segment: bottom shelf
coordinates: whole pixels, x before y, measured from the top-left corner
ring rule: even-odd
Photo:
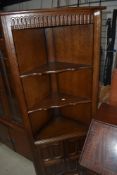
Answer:
[[[38,150],[38,156],[40,159],[44,170],[46,175],[54,174],[62,175],[65,173],[63,172],[68,172],[75,171],[79,169],[79,163],[78,165],[80,155],[84,141],[87,131],[87,127],[80,123],[74,120],[69,119],[62,117],[57,117],[56,119],[49,122],[39,133],[37,137],[37,141],[35,142],[37,150]]]
[[[61,117],[57,118],[57,119],[53,121],[53,120],[48,123],[48,125],[47,125],[43,128],[41,130],[36,138],[36,140],[35,144],[48,143],[61,140],[74,137],[75,135],[80,137],[81,136],[85,136],[87,131],[87,127],[84,125],[76,121],[69,119],[67,119],[63,117]]]

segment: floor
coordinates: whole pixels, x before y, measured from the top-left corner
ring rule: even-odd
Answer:
[[[35,175],[35,172],[32,162],[20,155],[11,150],[7,147],[4,145],[0,143],[0,175]]]

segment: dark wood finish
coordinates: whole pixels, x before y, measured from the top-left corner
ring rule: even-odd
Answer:
[[[34,112],[29,114],[30,124],[31,122],[32,131],[34,135],[34,136],[38,133],[40,129],[44,127],[46,123],[47,124],[52,118],[52,111],[44,110],[40,110],[42,111],[38,110],[40,111]],[[42,116],[44,117],[41,117]]]
[[[40,110],[46,110],[52,108],[50,109],[55,108],[59,108],[65,106],[75,105],[79,103],[79,104],[82,103],[90,103],[91,101],[90,99],[81,97],[77,97],[63,94],[60,94],[59,97],[57,93],[57,96],[55,93],[54,96],[51,97],[51,96],[46,99],[45,99],[39,103],[40,104],[34,106],[33,108],[28,111],[29,114]]]
[[[63,108],[61,108],[61,112],[64,117],[74,119],[76,121],[78,121],[84,124],[85,125],[89,126],[91,117],[91,103],[80,103],[74,106],[67,106]]]
[[[53,138],[60,137],[59,139],[60,141],[61,136],[69,134],[67,135],[70,135],[72,133],[77,133],[77,135],[81,136],[86,134],[86,132],[87,128],[83,125],[82,124],[72,120],[70,120],[63,118],[57,118],[57,119],[53,121],[48,123],[48,124],[44,130],[42,129],[39,133],[37,138],[35,139],[39,140],[43,140],[48,139],[48,142],[50,138]]]
[[[97,112],[96,116],[95,117],[96,120],[100,120],[100,121],[114,125],[117,125],[117,107],[114,106],[109,104],[103,103],[105,104],[102,104],[100,108]]]
[[[13,30],[13,36],[15,47],[16,52],[18,61],[18,65],[19,67],[20,73],[23,73],[27,71],[30,71],[37,68],[41,65],[45,64],[46,62],[46,51],[45,44],[44,29],[39,29],[41,30],[36,29],[32,30],[33,29],[27,29],[29,30],[24,29],[26,30]],[[18,39],[21,38],[23,39]],[[23,45],[22,43],[23,41]],[[27,60],[28,58],[28,62]],[[39,58],[39,62],[38,60]],[[35,44],[32,44],[33,43]]]
[[[109,99],[109,103],[112,105],[117,106],[117,96],[116,92],[117,86],[117,69],[114,69],[112,76],[111,86]]]
[[[80,65],[70,63],[58,62],[50,62],[50,63],[43,65],[39,68],[35,70],[22,74],[20,77],[23,78],[30,76],[34,76],[46,74],[58,73],[66,71],[74,71],[80,69],[87,69],[92,67],[89,65],[82,65],[84,64]]]
[[[31,107],[32,109],[34,105],[35,107],[37,103],[38,104],[42,102],[42,100],[44,100],[48,95],[49,97],[50,89],[49,76],[39,76],[35,77],[29,77],[25,79],[22,79],[22,84],[24,89],[25,97],[28,109],[28,111]]]
[[[10,110],[8,102],[7,93],[5,89],[5,88],[2,76],[2,72],[0,72],[0,117],[4,117],[4,118],[8,119],[10,115]]]
[[[7,52],[8,67],[10,74],[10,79],[12,82],[11,88],[14,96],[19,107],[19,110],[22,117],[22,123],[18,124],[22,129],[22,131],[14,133],[15,131],[14,127],[10,130],[11,136],[15,141],[15,150],[26,156],[31,152],[37,175],[62,174],[66,172],[77,171],[79,167],[78,162],[80,153],[89,124],[97,109],[97,101],[99,65],[100,35],[100,22],[101,10],[104,9],[100,7],[82,8],[67,8],[25,11],[6,13],[1,13],[1,20],[3,31],[4,40]],[[8,122],[17,125],[15,120],[12,119]],[[25,133],[23,137],[19,137],[21,133]],[[30,144],[28,147],[27,137]]]
[[[59,88],[59,92],[67,94],[74,96],[83,98],[87,98],[92,99],[92,83],[93,85],[92,78],[92,70],[86,69],[87,70],[82,70],[71,72],[65,72],[58,75]],[[74,88],[71,88],[72,87]]]
[[[43,141],[40,146],[39,148],[38,146],[38,150],[40,147],[40,155],[42,162],[43,167],[44,165],[44,173],[47,174],[51,174],[54,172],[56,172],[56,174],[61,173],[59,174],[63,174],[63,172],[66,172],[78,170],[79,168],[78,160],[79,160],[80,153],[84,139],[83,135],[81,133],[81,136],[76,134],[76,135],[69,136],[68,138],[62,138],[62,137],[58,140],[54,140],[54,139],[49,142],[45,144]]]
[[[13,149],[12,141],[10,137],[9,130],[10,129],[6,126],[0,123],[0,141],[2,142],[8,146]]]
[[[14,147],[14,150],[18,153],[22,155],[31,160],[32,160],[31,148],[30,147],[28,138],[25,131],[23,130],[16,130],[16,127],[15,129],[13,128],[9,128],[9,132],[10,136],[12,139],[12,143]]]
[[[116,125],[112,125],[98,121],[94,120],[92,122],[89,130],[88,133],[82,153],[80,161],[80,164],[85,167],[99,174],[108,175],[106,174],[112,175],[116,175],[117,173],[117,133],[117,129]]]
[[[92,112],[93,116],[95,116],[97,108],[97,100],[98,100],[96,96],[94,95],[97,94],[98,94],[99,86],[99,84],[97,80],[99,77],[99,71],[100,63],[100,59],[98,59],[100,56],[100,48],[101,36],[100,38],[101,32],[101,15],[98,14],[101,12],[97,11],[99,12],[95,12],[94,15],[94,21],[95,19],[94,28],[94,34],[95,32],[94,39],[94,46],[93,50],[94,48],[93,56],[94,58],[93,67],[94,65],[93,69],[94,67],[93,72],[93,85],[92,89],[93,93],[92,94],[92,98],[94,103],[92,103]]]
[[[26,133],[24,129],[25,128],[23,128],[19,125],[17,123],[13,123],[12,121],[12,123],[8,121],[3,120],[5,119],[0,119],[0,142],[4,143],[5,144],[12,149],[18,153],[22,155],[31,160],[32,160],[32,154],[30,148],[31,150],[28,138]]]
[[[69,26],[56,27],[53,29],[53,33],[55,54],[55,59],[60,62],[66,62],[80,64],[90,65],[92,66],[93,59],[92,57],[93,51],[92,53],[93,41],[93,25],[91,24],[86,24],[84,25],[75,25],[69,27]],[[64,41],[63,43],[63,39],[64,37]]]
[[[68,172],[63,175],[96,175],[98,174],[91,171],[84,169],[79,168],[79,171]]]

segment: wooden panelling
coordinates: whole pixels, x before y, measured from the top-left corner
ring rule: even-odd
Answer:
[[[69,94],[70,96],[70,94],[75,96],[91,98],[92,90],[92,71],[93,70],[88,69],[84,70],[81,70],[72,72],[68,72],[62,73],[58,75],[59,88],[59,92]],[[74,88],[71,88],[72,87]]]
[[[70,120],[71,119],[67,119],[62,117],[60,118],[58,118],[48,123],[46,127],[43,129],[41,129],[40,133],[39,133],[37,138],[35,139],[38,140],[38,139],[41,140],[55,138],[59,137],[60,140],[61,136],[68,135],[72,135],[70,134],[76,133],[81,136],[84,135],[85,135],[85,134],[87,130],[87,128],[85,126],[78,122]]]
[[[50,112],[46,110],[47,111],[40,110],[42,111],[39,111],[29,114],[30,121],[32,128],[33,135],[36,136],[36,135],[43,126],[45,126],[45,124],[49,122],[49,121],[52,117],[51,110]]]
[[[57,61],[61,61],[74,63],[81,64],[86,64],[91,65],[93,61],[92,59],[93,49],[93,25],[76,25],[78,26],[73,26],[67,27],[69,26],[63,27],[57,27],[53,29],[54,47],[55,57]]]
[[[31,160],[32,160],[32,153],[31,148],[29,142],[29,140],[25,131],[23,130],[16,130],[12,128],[9,128],[10,137],[12,138],[12,143],[14,147],[14,150],[18,153]]]
[[[29,29],[27,30],[15,31],[14,29],[13,33],[14,41],[18,62],[19,67],[20,71],[20,73],[23,73],[27,71],[34,70],[32,69],[37,68],[41,65],[45,63],[46,63],[46,52],[45,43],[44,30],[42,29]]]
[[[32,108],[32,107],[41,102],[41,100],[42,100],[48,96],[49,96],[50,89],[49,76],[36,76],[34,77],[30,77],[23,79],[22,80],[24,90],[25,94],[25,96],[27,104],[28,109]]]
[[[13,149],[13,146],[12,141],[9,134],[9,127],[4,125],[0,123],[0,141],[8,146]]]
[[[62,115],[66,117],[67,118],[71,118],[77,121],[81,121],[79,122],[86,124],[88,126],[90,122],[92,117],[91,114],[91,106],[90,102],[89,104],[85,104],[85,103],[83,104],[79,104],[75,106],[70,106],[62,108],[61,109]]]
[[[6,117],[4,118],[9,119],[10,114],[10,110],[9,105],[7,93],[5,88],[1,73],[0,71],[0,117]]]
[[[90,128],[87,135],[86,141],[84,145],[83,150],[81,155],[80,164],[86,168],[95,172],[99,174],[108,175],[116,175],[117,173],[117,153],[116,149],[117,143],[117,126],[104,123],[100,121],[97,121],[93,120],[90,126]]]
[[[40,150],[41,154],[39,154],[41,157],[42,163],[44,167],[44,173],[49,175],[52,174],[62,174],[65,172],[70,172],[77,170],[77,171],[79,170],[79,166],[78,162],[79,160],[80,150],[84,142],[84,138],[82,137],[72,137],[71,139],[67,139],[54,142],[54,141],[50,144],[43,144],[38,146],[39,150]]]

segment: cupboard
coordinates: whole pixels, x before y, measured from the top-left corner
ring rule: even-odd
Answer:
[[[97,107],[99,69],[100,49],[101,11],[104,7],[93,7],[87,8],[81,7],[83,8],[64,8],[13,12],[5,13],[1,13],[1,96],[1,111],[0,124],[6,128],[4,134],[10,139],[10,143],[17,152],[33,159],[37,174],[44,174],[49,175],[62,174],[65,172],[70,172],[78,169],[78,162],[80,153],[91,119],[95,115]]]

